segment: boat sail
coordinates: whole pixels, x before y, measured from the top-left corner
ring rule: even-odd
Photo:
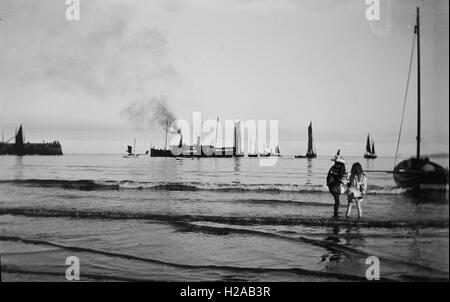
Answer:
[[[395,166],[393,175],[395,183],[400,187],[409,188],[417,190],[424,189],[441,189],[445,190],[448,183],[448,170],[432,162],[427,158],[421,156],[421,85],[420,62],[420,9],[417,7],[416,25],[414,29],[414,38],[417,39],[417,81],[418,85],[417,98],[417,147],[416,156],[401,162]],[[408,77],[408,83],[405,98],[405,105],[409,82],[409,75]],[[400,142],[401,127],[400,126],[399,139],[397,142]],[[412,61],[413,51],[411,55],[411,64]],[[398,154],[398,144],[396,158]],[[414,52],[414,43],[413,45],[413,50]]]
[[[317,158],[317,154],[315,149],[313,141],[313,137],[312,122],[310,122],[310,124],[308,128],[308,147],[307,152],[305,156],[299,155],[295,156],[295,158],[306,158],[310,159]]]
[[[369,159],[376,159],[377,157],[376,153],[375,152],[375,144],[373,139],[371,143],[370,134],[368,134],[367,139],[366,146],[366,150],[364,154],[364,158]]]
[[[130,145],[127,146],[127,151],[126,149],[127,155],[124,155],[123,158],[136,158],[140,155],[136,154],[136,138],[134,141],[134,145],[133,147]]]
[[[273,154],[277,157],[281,157],[281,154],[279,146],[277,145],[275,149],[275,154]]]
[[[248,153],[248,157],[254,157],[252,158],[258,157],[257,148],[257,143],[256,145],[257,141],[255,140],[256,141],[251,140],[250,143],[250,152]]]
[[[15,148],[16,154],[20,156],[24,155],[24,139],[23,134],[22,125],[20,125],[19,129],[15,137]]]

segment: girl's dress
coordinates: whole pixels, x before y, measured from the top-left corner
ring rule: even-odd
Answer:
[[[363,197],[366,193],[367,189],[367,178],[365,174],[363,173],[359,178],[355,175],[351,175],[348,185],[348,202],[352,202],[356,199],[362,199]]]

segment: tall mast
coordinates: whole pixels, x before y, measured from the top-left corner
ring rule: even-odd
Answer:
[[[133,155],[136,155],[136,139],[134,139]]]
[[[420,62],[421,58],[420,51],[420,16],[419,7],[417,7],[417,19],[416,24],[415,31],[417,35],[417,46],[418,68],[418,72],[417,70],[418,78],[418,93],[417,114],[417,152],[416,156],[418,160],[420,157],[421,132],[421,66]]]
[[[314,152],[313,148],[312,125],[312,121],[311,121],[309,126],[308,129],[308,149],[307,154],[313,154]]]
[[[167,142],[168,130],[169,122],[167,119],[166,123],[166,127],[165,138],[165,150],[167,150]]]
[[[215,138],[214,147],[217,148],[217,143],[218,131],[219,117],[217,117],[216,127],[215,131],[216,129],[215,134]]]
[[[370,139],[370,135],[369,133],[367,137],[366,148],[366,152],[371,153],[372,153],[371,150]]]
[[[236,149],[237,151],[237,137],[236,124],[234,124],[234,134],[233,149],[233,155],[236,155],[237,154]]]

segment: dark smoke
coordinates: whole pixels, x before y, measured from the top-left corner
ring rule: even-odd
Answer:
[[[147,100],[142,102],[138,102],[130,103],[125,109],[121,111],[121,116],[123,119],[133,123],[138,129],[142,129],[146,126],[150,126],[149,127],[157,125],[164,129],[165,129],[168,122],[169,128],[176,119],[175,115],[171,111],[168,106],[167,101],[167,96],[162,95],[158,97],[153,97]],[[173,127],[168,130],[172,132],[177,132],[179,129]]]

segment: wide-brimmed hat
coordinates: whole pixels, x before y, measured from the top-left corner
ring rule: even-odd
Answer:
[[[340,163],[345,164],[345,160],[343,158],[340,154],[340,150],[338,150],[337,154],[330,160],[338,163]]]

